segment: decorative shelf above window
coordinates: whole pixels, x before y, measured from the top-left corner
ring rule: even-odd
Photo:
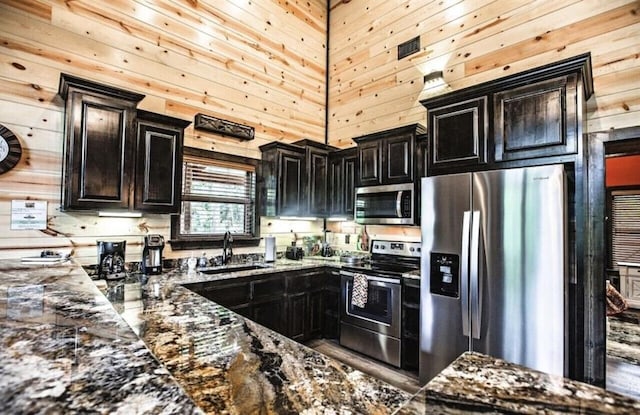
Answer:
[[[230,136],[244,140],[253,140],[255,137],[255,132],[253,127],[248,126],[225,120],[199,113],[195,115],[194,129],[207,131],[226,136]]]

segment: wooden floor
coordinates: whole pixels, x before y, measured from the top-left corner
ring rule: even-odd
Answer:
[[[336,341],[321,339],[309,341],[306,345],[326,355],[410,393],[415,393],[419,388],[417,374],[400,370],[394,367],[372,359],[359,353],[340,346]],[[632,356],[626,357],[617,350],[615,356],[613,348],[607,357],[606,378],[606,389],[615,392],[635,398],[640,400],[640,363]],[[615,333],[610,333],[610,342],[612,337],[616,343],[616,349],[619,349],[619,344],[630,346],[628,350],[640,351],[640,335],[636,335],[638,331],[637,325],[640,324],[640,310],[638,322],[628,321],[624,325],[612,324],[613,330],[623,330],[625,334]]]
[[[417,373],[407,372],[370,358],[359,353],[343,347],[339,345],[337,341],[322,339],[309,341],[306,345],[321,353],[337,360],[371,376],[384,381],[396,387],[409,393],[416,393],[419,389]]]

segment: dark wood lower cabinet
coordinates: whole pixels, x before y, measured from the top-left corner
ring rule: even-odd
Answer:
[[[185,287],[227,308],[264,326],[299,342],[304,342],[313,338],[337,338],[339,329],[339,273],[322,269],[275,273],[257,277],[247,277],[191,284]]]
[[[305,341],[308,333],[306,321],[308,302],[308,295],[305,291],[300,293],[289,295],[287,302],[288,308],[287,313],[288,327],[288,331],[287,335],[292,339],[298,341]]]
[[[252,314],[251,318],[253,321],[279,333],[286,333],[287,328],[286,319],[286,305],[281,296],[267,300],[263,300],[258,302],[252,302],[251,306]]]
[[[340,331],[340,276],[338,271],[332,269],[327,271],[326,282],[324,289],[324,302],[323,307],[324,311],[323,316],[323,338],[332,339],[338,339]]]
[[[401,367],[406,370],[411,371],[417,371],[419,367],[419,332],[420,302],[420,280],[403,279],[402,296],[402,339],[401,362]]]
[[[308,294],[308,321],[307,319],[308,325],[307,335],[308,339],[315,338],[321,338],[323,333],[324,308],[323,307],[324,304],[323,291],[319,290]]]

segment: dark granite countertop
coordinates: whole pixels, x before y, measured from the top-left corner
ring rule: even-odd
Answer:
[[[640,414],[640,401],[607,391],[598,387],[529,369],[512,363],[475,352],[466,352],[435,377],[406,404],[395,413],[399,415],[418,414],[466,414],[470,413],[519,414]]]
[[[0,345],[0,413],[85,413],[89,412],[137,414],[210,413],[246,414],[253,413],[343,413],[347,414],[516,412],[525,413],[611,413],[613,407],[627,413],[640,411],[640,402],[584,384],[543,374],[474,353],[465,354],[413,396],[310,349],[240,316],[184,288],[181,284],[323,266],[340,266],[330,261],[282,261],[272,268],[213,276],[174,270],[152,278],[145,286],[133,278],[104,287],[111,304],[81,267],[71,263],[47,266],[22,264],[18,261],[3,261],[0,266]]]

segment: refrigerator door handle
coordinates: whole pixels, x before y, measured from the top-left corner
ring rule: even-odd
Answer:
[[[476,339],[480,339],[481,306],[482,302],[479,275],[480,246],[479,242],[480,232],[480,211],[473,211],[471,227],[471,238],[470,257],[469,261],[470,265],[470,271],[469,273],[470,279],[471,321],[472,338]]]
[[[463,215],[462,238],[461,267],[460,277],[461,297],[461,311],[463,335],[468,336],[470,335],[469,324],[469,286],[468,280],[469,272],[469,244],[471,220],[471,211],[465,211]]]

